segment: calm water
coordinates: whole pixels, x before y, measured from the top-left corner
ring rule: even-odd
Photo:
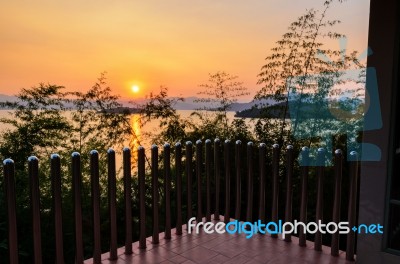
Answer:
[[[131,138],[127,139],[125,145],[131,147],[133,159],[137,158],[136,157],[136,150],[139,145],[145,146],[146,154],[149,158],[150,148],[153,142],[154,137],[158,133],[160,129],[158,120],[153,120],[144,124],[142,124],[141,118],[139,114],[133,114],[131,117],[131,126],[136,134],[131,136]],[[184,119],[190,118],[192,122],[200,119],[196,116],[191,116],[194,110],[177,110],[178,114]],[[0,110],[0,118],[7,118],[11,117],[10,110]],[[11,125],[0,123],[0,132],[12,127]],[[120,152],[121,150],[116,149],[117,153],[117,166],[121,163],[122,159]],[[228,112],[228,116],[229,120],[233,120],[235,112]],[[212,112],[202,111],[202,115],[208,115],[212,114]],[[250,119],[247,119],[247,121],[250,125]],[[67,117],[70,113],[66,112]],[[170,144],[175,143],[173,142],[169,142]],[[160,149],[163,146],[159,146]]]

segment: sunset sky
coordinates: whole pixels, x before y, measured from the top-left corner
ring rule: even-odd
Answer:
[[[62,85],[71,90],[86,90],[93,84],[103,71],[107,72],[108,82],[112,89],[124,98],[139,98],[162,85],[169,87],[169,96],[195,96],[200,90],[198,85],[207,81],[208,74],[221,70],[238,76],[249,89],[250,95],[241,100],[249,100],[260,87],[257,83],[257,76],[270,49],[286,30],[289,24],[307,9],[312,8],[322,9],[323,0],[203,0],[199,1],[177,0],[148,0],[144,1],[124,0],[113,1],[95,0],[79,1],[75,0],[63,1],[12,1],[0,0],[0,94],[16,94],[20,88],[33,86],[41,82]],[[367,46],[367,38],[369,7],[369,0],[349,0],[341,4],[335,4],[327,15],[331,18],[343,20],[335,30],[348,36],[348,48],[363,51]],[[132,89],[135,84],[139,91],[133,94]]]

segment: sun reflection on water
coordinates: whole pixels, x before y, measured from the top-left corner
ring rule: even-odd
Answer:
[[[141,141],[141,118],[140,114],[135,114],[131,116],[130,120],[130,124],[132,133],[129,139],[129,147],[131,150],[131,157],[132,164],[136,164],[138,155],[137,152],[137,148],[142,144]]]

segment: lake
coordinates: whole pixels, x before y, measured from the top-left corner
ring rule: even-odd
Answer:
[[[131,141],[131,146],[135,146],[132,149],[132,155],[134,159],[136,155],[136,150],[139,145],[141,145],[145,148],[146,152],[146,156],[150,157],[150,149],[152,144],[153,139],[160,129],[158,120],[153,120],[144,124],[142,124],[141,116],[138,114],[132,114],[131,119],[131,126],[136,134],[131,136],[131,138],[126,141],[125,145],[128,146]],[[184,119],[191,118],[192,123],[200,118],[196,116],[190,116],[195,110],[177,110],[177,113]],[[0,118],[6,118],[10,117],[10,110],[0,110]],[[120,152],[121,152],[121,149],[116,149],[117,153],[117,164],[118,168],[122,160]],[[13,127],[7,124],[1,123],[0,126],[0,132]],[[231,121],[235,119],[235,112],[231,111],[227,113],[228,119]],[[202,115],[212,114],[212,112],[206,111],[202,111]],[[246,118],[246,123],[251,124],[251,119]],[[168,142],[173,146],[176,142]],[[66,115],[68,116],[69,111],[66,111]],[[163,146],[159,146],[160,150]]]

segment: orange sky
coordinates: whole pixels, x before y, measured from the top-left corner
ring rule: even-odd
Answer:
[[[162,85],[169,87],[169,96],[195,96],[200,89],[198,85],[207,81],[208,74],[221,70],[238,76],[252,94],[241,100],[249,100],[260,87],[256,84],[257,76],[271,47],[285,31],[290,22],[303,13],[306,8],[322,8],[323,0],[206,0],[196,1],[174,0],[151,0],[141,1],[125,0],[111,1],[107,0],[65,1],[9,1],[1,0],[0,19],[0,93],[11,95],[17,93],[20,88],[33,86],[41,82],[63,85],[72,90],[86,90],[92,85],[103,71],[107,71],[108,82],[112,89],[124,98],[141,97]],[[341,4],[335,4],[328,16],[342,20],[336,31],[347,34],[349,49],[365,50],[367,44],[367,30],[369,7],[369,0],[349,0]],[[138,85],[141,90],[136,95],[131,92],[131,85]]]

